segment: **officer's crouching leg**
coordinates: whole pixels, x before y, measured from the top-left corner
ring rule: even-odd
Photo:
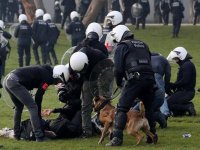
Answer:
[[[107,144],[105,145],[108,146],[118,146],[122,145],[123,141],[123,131],[126,125],[127,119],[127,114],[125,114],[129,111],[128,110],[127,108],[123,108],[119,106],[117,106],[117,111],[115,115],[114,126],[113,133],[113,137],[111,141]]]

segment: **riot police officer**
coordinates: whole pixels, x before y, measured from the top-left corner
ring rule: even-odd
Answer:
[[[54,15],[54,22],[57,23],[61,23],[62,16],[61,15],[62,12],[60,6],[59,1],[56,0],[55,2],[54,9],[55,14]]]
[[[123,141],[123,131],[126,125],[127,119],[127,113],[132,105],[134,100],[137,98],[143,100],[145,107],[146,112],[146,116],[149,122],[150,127],[150,131],[154,134],[154,140],[151,140],[148,136],[147,143],[152,143],[157,141],[157,137],[156,132],[154,121],[152,115],[151,108],[154,94],[153,90],[155,82],[154,73],[152,69],[151,62],[151,57],[149,49],[147,45],[143,42],[139,40],[134,39],[132,34],[128,28],[124,25],[118,25],[113,29],[111,34],[115,41],[119,44],[115,47],[114,64],[114,73],[116,81],[118,87],[123,88],[117,107],[114,123],[113,137],[111,141],[105,145],[110,146],[118,146],[122,145]],[[123,77],[127,81],[124,86]]]
[[[91,86],[90,77],[92,73],[93,70],[98,63],[106,59],[107,57],[104,53],[98,50],[94,49],[90,47],[83,47],[78,51],[72,54],[72,55],[69,62],[70,67],[69,67],[73,72],[78,73],[83,77],[82,96],[82,123],[83,133],[82,137],[85,138],[92,136],[92,125],[91,121],[92,105],[93,93],[91,93]],[[98,79],[93,79],[96,80]]]
[[[25,65],[28,66],[30,65],[31,56],[30,52],[31,40],[32,35],[32,31],[31,27],[27,21],[27,16],[25,14],[21,14],[19,17],[19,22],[20,24],[16,27],[14,35],[17,39],[18,37],[18,43],[17,41],[18,47],[18,54],[19,58],[18,59],[19,63],[19,67],[23,67],[23,60],[24,52],[26,56],[25,61]]]
[[[32,33],[33,43],[34,41],[33,46],[33,51],[35,58],[36,64],[40,65],[40,60],[38,52],[38,48],[40,45],[42,56],[43,65],[44,64],[48,63],[47,62],[47,57],[46,46],[45,48],[48,38],[48,27],[47,22],[46,24],[43,20],[44,11],[41,9],[37,9],[35,13],[36,20],[33,22],[32,29]]]
[[[194,9],[195,13],[194,16],[194,20],[193,25],[196,25],[197,19],[199,15],[200,17],[200,0],[196,0],[194,4]]]
[[[3,76],[5,72],[5,68],[7,56],[8,56],[11,50],[11,48],[9,44],[9,39],[13,38],[12,37],[12,35],[3,29],[5,28],[4,23],[1,19],[0,21],[0,29],[2,33],[2,37],[1,42],[5,41],[3,42],[5,43],[1,43],[0,52],[0,56],[2,63],[2,65],[1,72]]]
[[[41,142],[45,140],[44,134],[41,128],[41,121],[40,123],[41,115],[41,105],[43,96],[45,92],[49,85],[53,85],[54,84],[53,73],[53,69],[51,66],[47,65],[44,65],[40,66],[31,66],[18,68],[10,72],[5,78],[3,83],[5,88],[9,94],[11,99],[13,102],[15,106],[14,117],[14,136],[16,140],[20,140],[20,128],[21,116],[23,111],[24,105],[26,106],[30,114],[30,118],[33,129],[36,139],[37,142]],[[28,90],[32,90],[33,88],[37,88],[37,91],[35,95],[35,100],[34,100]],[[58,76],[62,79],[68,80],[69,75],[67,71],[62,77]]]
[[[185,8],[184,7],[181,1],[179,0],[172,0],[170,3],[171,7],[171,11],[173,18],[173,25],[172,38],[177,38],[179,34],[180,29],[182,21],[182,18],[184,18],[183,12]]]
[[[120,7],[122,11],[123,19],[123,24],[125,24],[126,23],[128,18],[131,20],[132,25],[134,25],[136,21],[135,18],[132,17],[131,12],[131,8],[133,4],[137,2],[137,0],[119,0]]]
[[[168,25],[169,19],[170,5],[170,4],[169,0],[162,0],[161,3],[162,16],[164,24],[164,25]]]
[[[196,113],[192,99],[193,99],[195,95],[196,75],[196,70],[195,65],[191,62],[192,57],[184,47],[177,47],[172,51],[171,51],[167,58],[169,62],[170,61],[175,60],[176,62],[179,66],[180,67],[178,72],[177,74],[177,78],[175,83],[170,83],[170,87],[172,91],[174,91],[175,92],[171,94],[167,100],[169,108],[173,113],[174,116],[185,115],[185,113],[189,113],[190,116],[194,116],[197,114]]]
[[[69,16],[70,18],[70,13],[76,9],[76,5],[75,0],[62,0],[61,5],[65,6],[64,7],[64,12],[63,13],[61,25],[61,29],[65,28],[64,27],[64,23],[65,24],[67,18],[70,19]]]
[[[141,17],[139,18],[136,25],[136,29],[139,29],[139,25],[141,22],[142,26],[142,29],[145,29],[146,19],[147,16],[150,12],[150,5],[148,0],[139,0],[138,2],[140,3],[143,9]]]
[[[80,16],[76,11],[72,11],[70,15],[71,20],[72,22],[68,25],[66,29],[66,33],[71,35],[72,44],[72,48],[74,46],[77,46],[85,37],[85,28],[84,24],[80,21]]]
[[[108,52],[104,44],[99,41],[101,36],[102,36],[102,29],[101,25],[95,22],[93,22],[89,24],[86,30],[86,37],[74,50],[74,52],[76,52],[82,48],[83,47],[91,47],[95,49],[99,50],[105,54],[107,56],[108,56]]]
[[[59,64],[58,63],[58,60],[55,52],[54,47],[60,34],[60,32],[55,24],[55,22],[54,24],[51,20],[51,15],[47,13],[45,15],[44,13],[43,20],[47,23],[48,27],[48,36],[46,45],[47,61],[48,64],[52,64],[51,61],[50,54],[51,54],[55,65]]]

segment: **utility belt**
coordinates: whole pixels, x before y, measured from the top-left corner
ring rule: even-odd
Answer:
[[[133,80],[131,79],[138,80],[142,78],[144,78],[144,76],[152,76],[153,78],[153,74],[150,72],[131,72],[125,71],[126,79],[129,80]]]

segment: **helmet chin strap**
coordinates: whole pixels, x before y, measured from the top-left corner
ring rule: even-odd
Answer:
[[[63,80],[64,84],[67,84],[66,79],[65,81],[64,73],[63,73],[60,75]]]

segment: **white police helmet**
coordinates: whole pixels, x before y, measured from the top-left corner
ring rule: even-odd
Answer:
[[[53,69],[53,78],[58,78],[62,80],[63,82],[67,82],[69,78],[69,72],[68,68],[64,65],[56,65]]]
[[[55,1],[55,5],[59,5],[59,1]]]
[[[89,33],[93,32],[97,33],[97,34],[99,38],[100,39],[102,35],[102,28],[100,24],[95,22],[93,22],[89,24],[86,30],[86,37],[87,37]]]
[[[126,31],[130,31],[128,27],[124,25],[119,25],[114,28],[113,29],[111,32],[111,35],[116,42],[120,42],[123,36]]]
[[[18,20],[21,24],[22,21],[27,21],[27,16],[24,14],[20,14],[19,18],[18,19]]]
[[[70,14],[70,18],[72,21],[75,17],[79,18],[80,16],[78,12],[74,11],[73,10]]]
[[[123,22],[123,17],[121,13],[122,12],[116,11],[112,11],[110,12],[109,12],[105,18],[105,24],[109,25],[107,24],[111,23],[113,27],[114,26],[115,26]]]
[[[51,20],[51,15],[48,13],[47,13],[43,15],[43,19],[44,21]]]
[[[88,63],[88,58],[86,54],[82,52],[75,52],[70,58],[70,66],[72,70],[76,72],[80,72],[82,71],[87,67]]]
[[[37,18],[44,15],[44,11],[41,9],[37,9],[35,13],[35,17]]]
[[[5,28],[4,23],[1,19],[0,21],[0,28],[4,29]]]
[[[173,59],[177,58],[181,60],[184,60],[186,57],[188,53],[187,50],[183,47],[177,47],[172,51],[171,51],[167,58],[168,61],[172,61]]]

